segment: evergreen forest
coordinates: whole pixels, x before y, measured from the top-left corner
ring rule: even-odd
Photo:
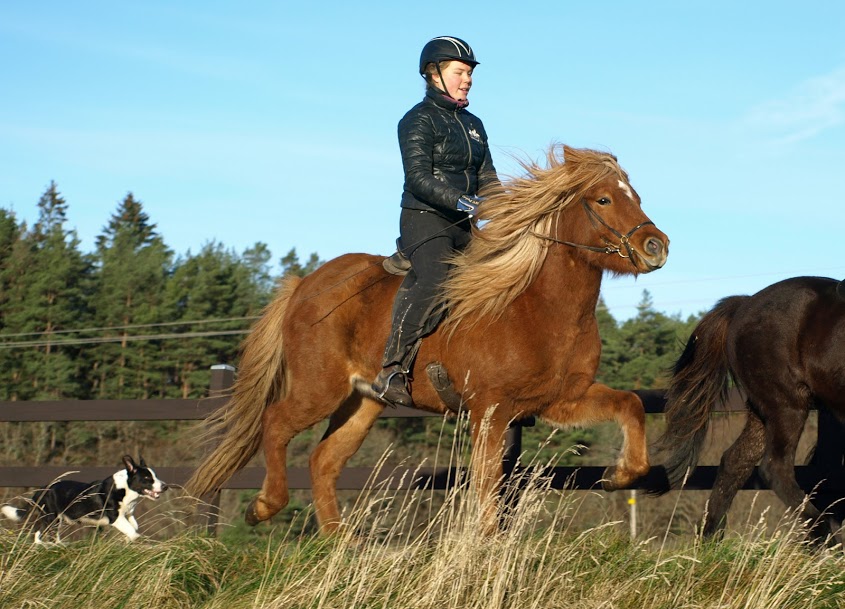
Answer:
[[[17,220],[13,211],[0,208],[0,401],[99,399],[199,398],[207,396],[211,365],[237,363],[239,344],[272,296],[277,281],[286,274],[306,275],[322,264],[316,252],[301,260],[292,244],[275,244],[288,253],[275,260],[268,244],[258,243],[238,253],[215,241],[204,244],[196,253],[175,254],[156,231],[156,224],[144,210],[142,202],[129,191],[105,223],[92,252],[82,252],[77,232],[66,227],[69,204],[51,182],[37,202],[37,219],[31,226]],[[600,300],[597,312],[604,346],[598,380],[617,388],[659,388],[696,320],[666,315],[656,310],[646,290],[634,317],[619,323]],[[126,431],[92,431],[93,425],[38,424],[16,442],[5,425],[3,462],[68,461],[72,447],[101,445],[105,434],[125,439]],[[411,441],[420,423],[406,423],[409,429],[395,431]],[[85,437],[67,436],[74,428]]]

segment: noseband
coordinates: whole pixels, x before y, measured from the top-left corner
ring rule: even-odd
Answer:
[[[637,225],[625,234],[623,234],[611,226],[598,214],[588,205],[586,199],[582,199],[582,204],[594,228],[597,228],[597,222],[604,227],[619,239],[619,244],[615,245],[602,235],[602,239],[608,244],[604,247],[593,246],[561,240],[550,236],[533,233],[535,236],[558,243],[580,249],[585,249],[590,251],[608,254],[618,254],[621,258],[631,259],[633,265],[633,256],[634,252],[630,244],[630,238],[636,231],[645,226],[655,224],[650,220]]]

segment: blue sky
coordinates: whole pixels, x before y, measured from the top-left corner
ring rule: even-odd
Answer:
[[[756,291],[782,278],[802,274],[845,277],[845,195],[845,2],[730,1],[480,2],[326,2],[3,2],[0,9],[0,206],[32,222],[38,199],[52,179],[69,204],[69,220],[87,252],[127,191],[139,198],[168,245],[178,253],[195,252],[212,240],[240,252],[258,241],[268,244],[276,261],[294,247],[303,259],[315,251],[323,260],[354,251],[390,254],[397,233],[402,175],[395,123],[424,93],[417,69],[420,47],[435,35],[458,35],[472,44],[481,63],[476,71],[470,109],[484,120],[500,175],[518,173],[516,158],[538,158],[555,142],[612,151],[629,173],[649,215],[671,238],[669,261],[664,269],[640,278],[605,279],[603,294],[617,320],[631,317],[647,288],[658,311],[686,316],[709,308],[722,296]]]

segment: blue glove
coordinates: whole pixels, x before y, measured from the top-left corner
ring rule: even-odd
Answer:
[[[479,205],[483,200],[483,199],[474,195],[463,195],[457,200],[456,209],[467,213],[468,217],[472,218],[477,214]]]

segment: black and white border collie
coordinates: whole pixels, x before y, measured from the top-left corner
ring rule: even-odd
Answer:
[[[112,525],[132,541],[139,537],[138,524],[134,516],[135,507],[142,498],[157,500],[168,487],[145,463],[143,457],[137,465],[131,456],[125,455],[123,459],[124,468],[104,480],[88,483],[69,480],[60,480],[33,494],[26,507],[21,508],[5,505],[0,510],[5,517],[15,521],[29,520],[34,528],[35,543],[43,543],[42,537],[48,529],[55,524],[55,540],[60,543],[58,522],[77,523],[98,526]]]

